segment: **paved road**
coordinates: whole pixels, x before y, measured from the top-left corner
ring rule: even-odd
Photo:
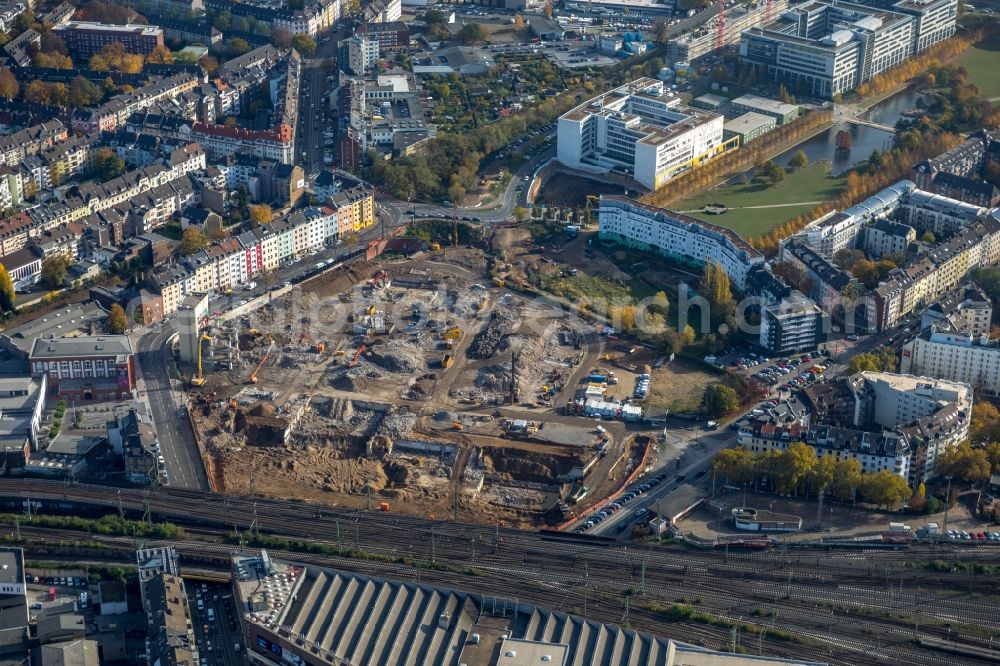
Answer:
[[[620,536],[625,528],[636,520],[635,511],[641,508],[655,508],[658,503],[683,484],[702,481],[709,478],[712,460],[719,451],[735,444],[736,432],[726,431],[707,434],[703,432],[671,429],[678,433],[690,436],[688,447],[680,459],[682,465],[679,469],[675,463],[669,463],[644,475],[634,485],[641,485],[647,479],[662,473],[668,475],[666,480],[623,506],[624,507],[593,528],[587,533],[606,536]],[[700,442],[702,446],[696,449],[691,447],[694,441]],[[587,521],[583,519],[573,524],[573,528]],[[689,462],[684,464],[686,458]]]
[[[168,342],[174,331],[169,322],[142,336],[138,343],[138,357],[140,396],[145,398],[150,407],[168,476],[165,482],[174,486],[204,490],[208,490],[209,486],[203,463],[191,434],[190,425],[183,409],[181,397],[173,393],[170,371],[173,365],[172,351]]]

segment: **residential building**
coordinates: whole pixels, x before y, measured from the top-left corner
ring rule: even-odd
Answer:
[[[791,442],[800,441],[814,448],[818,456],[831,455],[838,459],[858,459],[864,474],[886,470],[904,477],[914,486],[933,475],[937,455],[967,439],[971,418],[972,390],[964,384],[902,374],[866,372],[851,376],[821,381],[805,389],[800,396],[808,407],[808,415],[782,416],[767,411],[740,426],[737,442],[755,453],[786,448]]]
[[[360,35],[377,41],[379,53],[387,53],[407,49],[410,43],[410,30],[406,22],[400,21],[393,21],[389,22],[370,22],[361,24],[356,30],[356,35]]]
[[[790,295],[777,303],[762,308],[759,337],[759,345],[773,355],[784,355],[818,349],[827,339],[830,330],[830,317],[813,302],[800,292],[792,291]]]
[[[735,115],[749,113],[755,113],[774,118],[777,125],[784,125],[798,118],[802,108],[798,105],[750,94],[746,94],[732,100],[729,104],[729,113]]]
[[[740,57],[747,64],[757,67],[772,79],[813,96],[828,98],[854,89],[954,33],[956,0],[947,0],[931,3],[901,2],[889,8],[869,8],[860,3],[817,1],[803,3],[790,8],[769,24],[744,31],[740,41]]]
[[[121,44],[128,53],[147,55],[155,49],[164,46],[163,30],[157,26],[143,25],[117,25],[78,21],[70,21],[52,27],[54,34],[62,37],[73,59],[86,60],[107,46],[116,43]]]
[[[900,204],[902,217],[908,225],[939,235],[950,235],[986,214],[986,208],[937,194],[914,189]]]
[[[912,167],[910,177],[920,189],[930,190],[937,174],[946,173],[967,178],[975,178],[990,159],[997,159],[1000,148],[1000,144],[990,132],[984,130],[970,134],[963,143],[948,151],[937,156],[920,161]]]
[[[618,196],[602,196],[600,200],[599,234],[602,239],[611,240],[642,249],[656,251],[674,259],[700,267],[707,262],[718,263],[728,275],[734,287],[742,291],[746,288],[748,274],[755,268],[764,265],[763,255],[730,229],[718,226],[672,211],[642,204],[637,201]]]
[[[347,65],[350,72],[357,76],[365,76],[370,72],[374,71],[378,64],[380,48],[379,40],[366,36],[357,34],[345,40],[344,46],[348,54]]]
[[[716,114],[682,105],[679,98],[665,89],[662,81],[648,78],[640,78],[581,104],[558,118],[557,159],[566,166],[597,172],[624,171],[632,175],[635,180],[650,189],[657,189],[676,175],[716,156],[735,144],[738,140],[725,141],[723,137],[724,118]]]
[[[937,194],[983,208],[992,208],[1000,206],[1000,190],[994,185],[983,180],[958,175],[945,172],[935,172],[927,186],[926,191],[933,194]]]
[[[974,335],[966,330],[958,329],[946,323],[933,325],[903,344],[901,352],[901,373],[935,377],[965,384],[993,396],[1000,394],[1000,340],[989,340],[988,334]]]
[[[831,456],[837,461],[852,459],[857,460],[863,473],[875,473],[885,470],[908,479],[910,472],[911,453],[908,440],[899,433],[891,432],[874,433],[852,428],[844,428],[828,425],[817,425],[809,427],[800,423],[776,423],[769,419],[752,419],[739,427],[737,443],[756,455],[769,451],[784,451],[792,442],[801,442],[813,448],[817,457]]]
[[[195,641],[191,609],[180,572],[176,551],[170,546],[137,551],[140,590],[148,627],[147,648],[147,662],[161,666],[192,666],[199,663],[199,651]]]
[[[368,23],[389,23],[399,21],[401,14],[401,0],[373,0],[364,9],[362,15],[363,20]]]
[[[49,390],[62,399],[79,402],[84,401],[129,399],[134,391],[136,377],[134,352],[131,340],[127,335],[102,335],[98,336],[65,337],[48,339],[36,338],[29,357],[29,367],[32,376],[47,376]]]
[[[913,256],[902,265],[890,272],[888,279],[870,292],[867,317],[870,327],[876,330],[892,328],[905,316],[933,303],[958,286],[970,271],[979,266],[995,265],[1000,262],[1000,221],[997,217],[998,211],[994,210],[966,227],[954,237],[929,251]]]
[[[904,180],[882,190],[864,201],[843,211],[833,211],[817,219],[791,238],[803,240],[827,260],[831,260],[838,251],[856,247],[865,224],[876,221],[894,212],[915,189],[914,183]]]
[[[926,329],[933,325],[965,331],[976,338],[990,334],[993,308],[991,300],[983,290],[971,283],[966,283],[958,288],[941,296],[925,310],[921,314],[920,330]]]
[[[212,124],[194,123],[191,128],[190,136],[199,142],[208,154],[215,158],[225,157],[240,152],[271,159],[290,165],[294,158],[294,134],[290,125],[280,124],[272,129],[258,131]]]
[[[911,243],[916,240],[916,230],[911,226],[883,218],[878,220],[873,224],[865,228],[865,243],[864,248],[866,253],[869,257],[876,258],[896,256],[904,256]]]

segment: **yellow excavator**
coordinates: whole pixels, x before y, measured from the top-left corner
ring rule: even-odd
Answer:
[[[192,386],[199,387],[203,386],[205,383],[205,379],[203,374],[202,351],[202,343],[207,340],[211,341],[212,338],[206,334],[202,334],[199,338],[198,342],[197,357],[197,370],[196,375],[191,378],[190,382]]]

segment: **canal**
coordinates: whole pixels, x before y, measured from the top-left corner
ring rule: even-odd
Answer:
[[[868,158],[874,149],[885,150],[892,146],[893,134],[873,127],[857,125],[849,123],[840,123],[782,153],[773,160],[777,163],[786,166],[791,157],[800,150],[804,150],[810,162],[825,160],[831,162],[831,175],[838,175]],[[863,118],[885,125],[894,126],[904,112],[914,107],[919,94],[912,88],[908,88],[874,106],[864,114]],[[836,148],[836,135],[841,129],[850,132],[852,139],[852,146],[849,152],[838,152]]]

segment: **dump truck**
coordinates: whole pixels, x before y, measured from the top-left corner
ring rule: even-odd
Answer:
[[[452,355],[448,354],[443,357],[441,361],[441,367],[445,369],[449,368],[452,365],[453,359]]]

